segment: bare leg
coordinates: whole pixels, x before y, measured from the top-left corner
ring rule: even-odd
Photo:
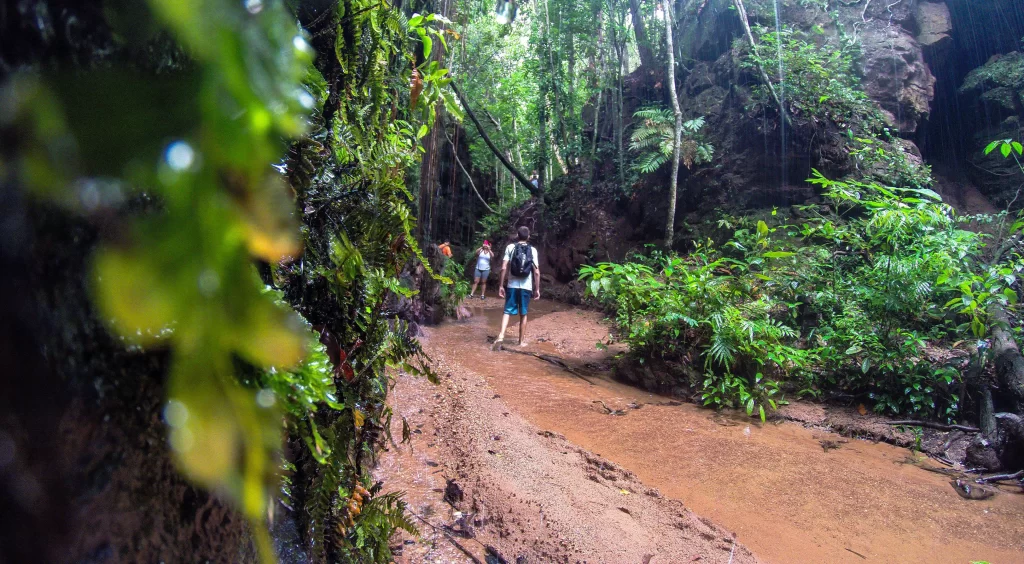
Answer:
[[[482,277],[482,285],[481,296],[482,298],[486,296],[487,280],[485,276],[483,279]]]
[[[478,278],[474,278],[474,279],[469,297],[472,297],[475,293],[477,286],[478,283],[480,279]]]
[[[498,336],[495,342],[502,342],[504,339],[504,337],[510,317],[509,314],[504,314],[502,319],[501,328]]]
[[[526,346],[527,343],[525,337],[527,325],[527,315],[520,315],[519,340],[519,346]]]

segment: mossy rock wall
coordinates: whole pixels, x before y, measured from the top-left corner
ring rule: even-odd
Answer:
[[[245,521],[213,496],[186,483],[172,461],[162,414],[167,353],[136,350],[111,336],[91,306],[89,257],[97,234],[93,228],[54,209],[34,207],[29,211],[19,205],[4,209],[2,220],[17,222],[28,228],[3,258],[9,269],[5,330],[23,344],[17,351],[4,350],[6,373],[13,380],[6,388],[0,434],[7,454],[0,494],[7,499],[5,515],[10,519],[0,532],[0,559],[7,561],[125,562],[246,561],[253,556]]]

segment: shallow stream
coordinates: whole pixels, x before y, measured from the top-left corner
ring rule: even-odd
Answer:
[[[540,429],[559,433],[578,445],[611,460],[636,474],[643,482],[732,531],[757,556],[767,562],[993,562],[1024,562],[1024,495],[1006,490],[987,500],[969,502],[957,496],[947,477],[923,470],[911,451],[882,443],[857,440],[787,422],[764,424],[741,415],[722,414],[642,391],[611,380],[607,372],[590,371],[586,380],[534,357],[491,350],[486,337],[496,335],[501,318],[497,300],[470,302],[473,318],[427,330],[430,344],[450,351],[449,357],[482,375],[507,404]],[[558,355],[577,367],[606,365],[610,353],[579,345],[603,330],[596,315],[543,301],[533,304],[528,334],[540,340],[524,350]],[[514,341],[518,331],[511,326],[506,340]],[[840,448],[825,449],[822,441],[834,441]],[[625,411],[625,415],[609,415],[608,409]]]

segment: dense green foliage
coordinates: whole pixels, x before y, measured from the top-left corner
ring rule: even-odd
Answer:
[[[984,262],[984,236],[963,229],[952,209],[930,190],[891,188],[872,183],[831,181],[819,175],[811,180],[823,188],[828,205],[804,207],[801,220],[772,226],[765,220],[725,218],[720,225],[736,231],[725,244],[702,243],[686,258],[656,254],[623,264],[584,266],[580,273],[593,293],[615,310],[622,335],[636,357],[694,365],[700,357],[704,377],[689,377],[706,404],[745,407],[750,414],[778,401],[778,387],[818,398],[827,393],[850,394],[873,406],[876,411],[955,419],[960,405],[959,374],[951,367],[925,360],[927,347],[972,331],[979,337],[985,335],[989,303],[1014,304],[1018,300],[1013,286],[1024,265],[1019,256],[995,266]]]
[[[741,66],[752,69],[756,64],[777,75],[780,64],[779,55],[781,51],[782,77],[774,76],[776,87],[784,90],[784,101],[787,111],[795,118],[809,119],[819,123],[832,123],[841,128],[853,126],[871,129],[881,126],[880,117],[874,105],[862,88],[854,66],[860,51],[852,41],[831,42],[819,37],[808,37],[787,28],[777,32],[761,28],[755,30],[760,43],[757,51],[750,51]],[[756,100],[763,105],[769,101],[769,92],[764,85],[759,84],[751,88]]]
[[[470,287],[469,282],[465,273],[465,267],[454,259],[446,259],[441,272],[445,276],[453,280],[452,284],[441,285],[440,292],[442,311],[446,317],[457,317],[459,306],[469,293]]]
[[[320,409],[308,409],[295,418],[294,434],[307,446],[292,467],[291,484],[299,477],[303,486],[291,488],[292,504],[303,507],[300,517],[307,546],[314,561],[390,561],[389,538],[396,527],[416,531],[404,516],[404,503],[398,496],[381,496],[372,486],[368,471],[381,440],[390,433],[391,412],[384,399],[391,384],[388,366],[434,377],[426,366],[410,364],[410,357],[421,353],[417,342],[406,335],[405,325],[385,305],[392,296],[411,296],[413,292],[401,285],[398,274],[413,255],[430,273],[430,263],[424,258],[413,238],[412,196],[405,187],[405,172],[418,161],[424,127],[433,121],[437,103],[452,104],[445,71],[429,57],[431,50],[444,47],[443,17],[414,15],[410,19],[377,2],[356,2],[340,5],[332,18],[321,22],[322,29],[336,30],[333,52],[309,71],[306,84],[317,101],[313,132],[292,148],[285,166],[304,220],[302,256],[271,267],[270,281],[283,289],[286,300],[315,325],[334,368],[320,362],[311,366],[321,379],[328,368],[336,386],[336,396],[319,401]],[[316,390],[313,386],[296,388],[306,394]],[[334,109],[331,99],[344,100]]]

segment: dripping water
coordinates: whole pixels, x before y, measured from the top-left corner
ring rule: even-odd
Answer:
[[[891,55],[893,80],[896,80],[899,72],[898,61],[895,46],[896,39],[899,32],[893,26],[893,22],[895,15],[892,10],[893,6],[899,4],[899,2],[895,2],[887,6],[889,17],[886,32],[889,38]],[[902,103],[898,102],[896,106],[895,136],[899,136],[902,122]]]
[[[780,126],[781,143],[780,150],[780,170],[781,174],[780,179],[780,187],[784,187],[787,182],[786,128],[785,111],[785,85],[783,56],[781,44],[782,40],[781,35],[781,24],[779,14],[779,0],[774,1],[777,53],[779,80]]]

